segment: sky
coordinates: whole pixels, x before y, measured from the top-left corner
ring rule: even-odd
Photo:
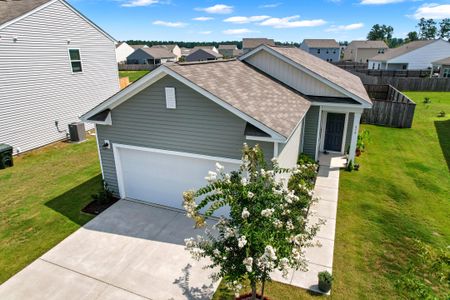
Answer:
[[[306,38],[333,38],[339,41],[349,41],[357,39],[364,39],[372,26],[377,23],[394,26],[394,37],[404,38],[408,32],[416,30],[417,21],[422,17],[435,19],[450,18],[450,0],[312,0],[221,0],[217,1],[205,0],[190,1],[182,0],[68,0],[73,6],[118,40],[131,40],[218,41],[239,40],[245,37],[266,37],[285,42],[300,42]]]

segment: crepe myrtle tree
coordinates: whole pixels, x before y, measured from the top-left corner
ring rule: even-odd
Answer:
[[[312,185],[299,179],[303,172],[310,174],[317,171],[317,165],[309,163],[291,169],[281,168],[275,159],[272,160],[272,167],[268,169],[259,146],[250,147],[244,143],[242,163],[238,171],[225,174],[223,165],[216,163],[216,171],[210,171],[206,178],[208,185],[196,191],[186,191],[183,195],[187,216],[194,219],[197,228],[206,226],[206,218],[222,207],[229,206],[229,216],[220,218],[213,227],[213,231],[205,230],[205,236],[199,236],[185,240],[187,250],[189,250],[194,259],[209,258],[212,263],[207,267],[218,268],[218,272],[211,277],[216,280],[222,278],[237,295],[242,288],[241,282],[249,280],[252,292],[251,299],[256,299],[256,285],[261,282],[261,298],[263,298],[265,282],[271,279],[271,272],[279,269],[286,278],[290,269],[306,270],[307,266],[303,249],[314,245],[313,239],[322,221],[315,224],[307,223],[308,208],[313,198]],[[296,187],[292,190],[287,189],[286,179],[290,176],[297,176]]]

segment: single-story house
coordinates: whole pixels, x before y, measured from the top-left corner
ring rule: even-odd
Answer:
[[[362,110],[373,105],[360,79],[352,74],[297,48],[285,48],[262,45],[237,59],[190,63],[169,63],[161,66],[81,116],[82,121],[96,123],[101,167],[104,180],[116,195],[172,207],[181,208],[183,191],[205,185],[204,177],[209,170],[214,170],[216,161],[223,164],[227,172],[238,168],[241,161],[242,143],[259,144],[264,152],[266,159],[277,158],[282,167],[291,167],[296,165],[298,155],[301,151],[316,159],[321,151],[348,153],[350,161],[354,159],[358,131]]]
[[[28,151],[68,137],[68,124],[79,121],[79,115],[116,93],[119,89],[118,69],[116,59],[116,40],[64,0],[8,0],[0,2],[0,143],[10,144],[16,153]],[[91,123],[86,129],[94,128]]]
[[[168,50],[169,52],[173,53],[176,57],[176,61],[177,61],[181,58],[182,54],[181,49],[177,44],[168,44],[164,45],[156,45],[152,46],[152,48],[155,47],[164,48]]]
[[[127,64],[145,64],[157,66],[163,63],[169,62],[173,62],[177,60],[175,55],[164,48],[155,47],[140,48],[136,50],[131,54],[127,58]]]
[[[243,38],[242,43],[242,49],[243,53],[246,53],[256,48],[261,45],[274,46],[275,46],[275,42],[273,39],[261,38]]]
[[[231,44],[221,44],[218,49],[219,53],[223,55],[224,58],[230,58],[239,56],[241,54],[241,50],[239,49],[238,49],[237,45]]]
[[[370,59],[379,54],[383,54],[387,51],[388,47],[384,41],[376,40],[377,41],[367,40],[356,40],[348,44],[343,53],[343,61],[350,61],[362,63],[368,63]]]
[[[368,67],[369,69],[382,70],[417,70],[430,69],[433,62],[450,56],[450,43],[441,39],[437,39],[435,40],[421,40],[410,42],[399,47],[390,49],[383,54],[380,54],[370,59]]]
[[[136,50],[125,42],[121,42],[116,45],[116,59],[117,63],[126,63],[127,59],[127,57],[135,51]]]
[[[186,56],[185,61],[189,62],[196,61],[208,61],[222,59],[223,55],[211,49],[205,48],[195,48]]]
[[[449,57],[433,62],[433,69],[438,69],[439,71],[439,77],[448,78],[450,78],[450,57]]]
[[[315,56],[316,56],[328,62],[339,62],[341,53],[340,49],[340,45],[333,39],[304,39],[300,46],[300,49],[304,50]]]

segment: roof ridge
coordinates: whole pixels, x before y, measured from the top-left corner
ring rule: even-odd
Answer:
[[[236,58],[231,58],[227,59],[214,60],[208,61],[202,61],[184,62],[176,62],[175,64],[183,66],[184,65],[191,65],[204,64],[221,63],[236,61]]]

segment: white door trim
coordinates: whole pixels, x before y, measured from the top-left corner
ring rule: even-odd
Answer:
[[[242,160],[221,157],[211,156],[192,153],[167,150],[137,146],[123,144],[113,143],[113,151],[116,170],[116,174],[118,183],[120,198],[126,198],[127,196],[125,190],[120,154],[119,149],[128,149],[149,152],[155,153],[172,155],[192,158],[196,158],[213,161],[220,162],[236,164],[241,164]]]
[[[344,124],[342,141],[341,150],[342,151],[336,153],[339,153],[344,154],[345,152],[345,144],[347,132],[348,122],[349,116],[349,112],[335,111],[331,110],[322,111],[324,115],[322,119],[321,130],[322,130],[321,134],[320,147],[320,151],[323,152],[324,150],[324,145],[326,130],[326,128],[328,113],[334,113],[345,114],[345,119]],[[329,152],[336,152],[334,151],[326,150]]]

